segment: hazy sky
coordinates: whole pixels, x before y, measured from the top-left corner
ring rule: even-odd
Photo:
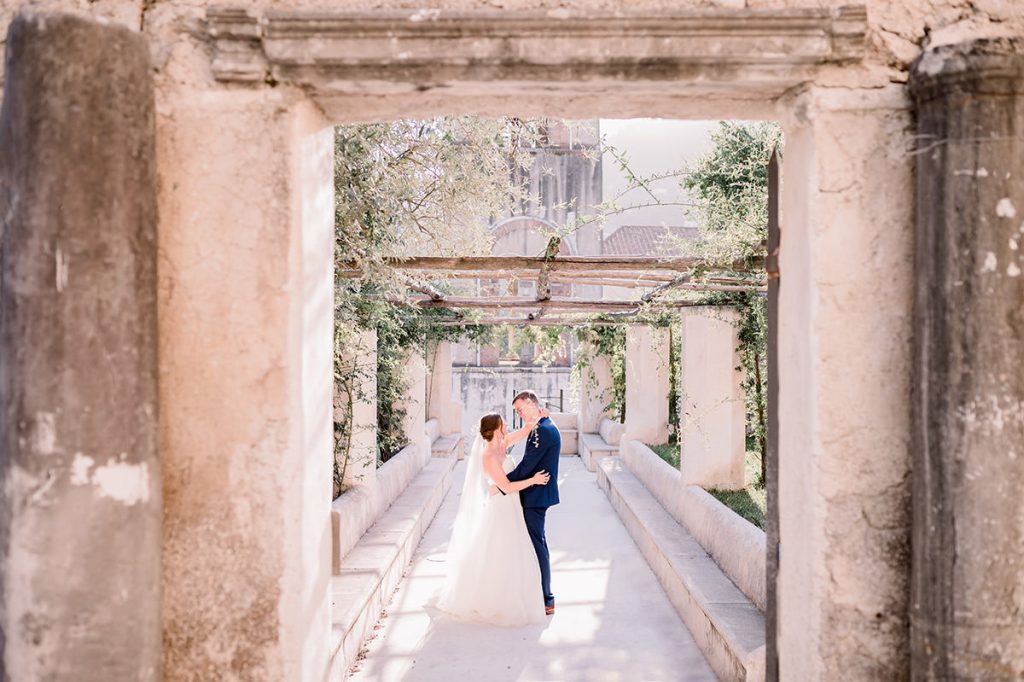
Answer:
[[[626,153],[634,173],[642,176],[679,170],[686,164],[692,164],[700,156],[711,149],[710,134],[717,126],[717,121],[687,121],[656,119],[633,119],[623,120],[601,119],[600,132],[606,143]],[[639,209],[610,217],[606,223],[605,237],[622,225],[681,225],[693,223],[685,217],[683,206],[663,206]],[[608,201],[619,195],[629,184],[612,155],[606,153],[603,165],[603,198]],[[674,202],[687,201],[679,186],[678,178],[670,178],[655,184],[652,188],[661,201]],[[634,190],[617,200],[620,206],[652,202],[650,196],[642,190]]]

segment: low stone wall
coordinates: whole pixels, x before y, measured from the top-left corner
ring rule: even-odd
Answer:
[[[744,594],[764,613],[766,606],[766,537],[764,532],[738,515],[698,486],[682,486],[680,472],[663,460],[643,443],[633,440],[622,447],[622,457],[628,467],[676,521],[686,528]]]
[[[699,542],[728,576],[763,614],[766,608],[766,536],[764,532],[734,512],[699,486],[689,485],[684,488],[680,497],[681,522]],[[676,518],[676,512],[670,512]]]
[[[371,636],[383,610],[389,603],[425,530],[429,526],[451,485],[453,468],[457,460],[452,458],[430,460],[346,555],[331,580],[331,627],[329,680],[344,680],[351,665],[357,661],[360,646]]]
[[[336,572],[341,561],[356,544],[363,535],[381,516],[407,487],[428,461],[430,453],[421,454],[416,446],[410,444],[376,470],[376,482],[371,485],[353,487],[332,502],[332,528],[334,536],[333,563]]]

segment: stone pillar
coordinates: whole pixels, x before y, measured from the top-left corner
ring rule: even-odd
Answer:
[[[581,371],[580,385],[579,389],[580,401],[577,425],[579,433],[597,433],[602,419],[607,415],[606,407],[612,398],[612,376],[607,358],[595,354],[593,346],[588,344],[580,350],[578,357],[584,358],[585,365]]]
[[[911,678],[917,680],[978,679],[1019,679],[1024,677],[1024,381],[1024,258],[1020,249],[1024,238],[1024,39],[980,41],[939,48],[924,54],[914,66],[911,87],[916,100],[918,125],[915,331],[914,355],[913,524],[911,595]]]
[[[0,252],[0,482],[0,676],[14,680],[159,680],[161,671],[160,584],[161,481],[158,454],[157,307],[157,211],[154,152],[154,101],[147,43],[136,32],[68,15],[39,13],[19,16],[11,23],[7,39],[7,71],[0,127],[0,211],[4,230]]]
[[[441,434],[446,435],[461,432],[461,404],[452,400],[453,377],[452,372],[452,344],[448,342],[438,342],[431,350],[429,359],[427,418],[431,419],[435,418],[439,420]]]
[[[722,308],[684,315],[682,325],[680,435],[682,484],[697,484],[707,489],[714,488],[736,490],[745,488],[745,425],[746,413],[736,324],[740,320],[735,310]]]
[[[347,450],[336,450],[337,466],[343,473],[342,484],[347,487],[362,486],[374,487],[376,483],[377,457],[377,337],[376,330],[353,332],[344,356],[344,371],[347,375],[346,379],[338,385],[335,397],[335,421],[348,420],[349,440]]]
[[[158,93],[157,155],[160,160],[160,282],[161,450],[164,466],[164,559],[162,597],[165,680],[222,679],[321,680],[329,659],[331,554],[333,246],[333,131],[301,94],[285,88],[209,90],[168,83]]]
[[[431,456],[431,445],[425,432],[426,412],[426,363],[423,353],[417,349],[411,349],[409,354],[406,370],[407,391],[403,406],[406,413],[403,424],[403,428],[410,444],[417,446],[419,460],[425,465]]]
[[[653,445],[665,443],[668,439],[669,398],[670,382],[669,329],[644,326],[629,326],[626,333],[626,415],[623,441],[636,440]]]
[[[783,101],[785,142],[778,326],[779,376],[768,379],[779,382],[779,680],[896,680],[908,677],[909,435],[910,354],[913,266],[913,156],[907,153],[914,135],[905,89],[896,85],[873,88],[810,88]]]

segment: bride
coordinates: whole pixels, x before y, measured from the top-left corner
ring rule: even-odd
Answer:
[[[515,467],[515,460],[506,454],[508,447],[528,436],[536,424],[530,423],[510,435],[500,414],[491,413],[483,416],[467,465],[467,471],[460,503],[447,553],[448,572],[438,603],[439,608],[461,619],[506,626],[518,626],[546,621],[538,560],[527,530],[518,492],[532,485],[545,485],[551,477],[542,471],[529,479],[513,483],[505,475]]]

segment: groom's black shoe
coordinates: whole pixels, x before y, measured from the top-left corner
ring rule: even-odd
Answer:
[[[553,615],[555,611],[555,608],[553,604],[551,605],[546,605],[545,608],[546,615]]]

